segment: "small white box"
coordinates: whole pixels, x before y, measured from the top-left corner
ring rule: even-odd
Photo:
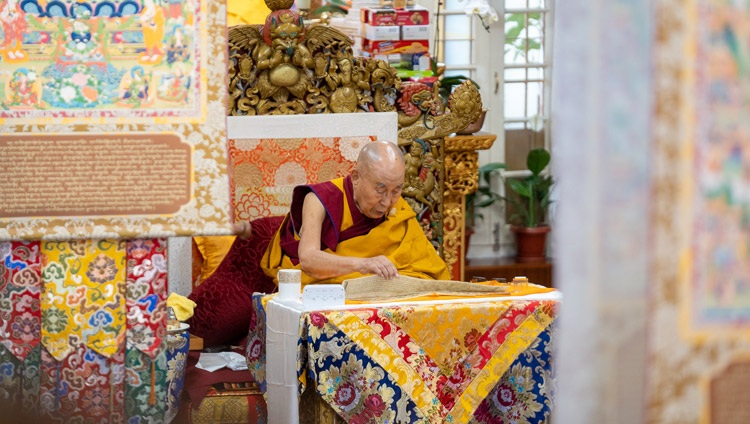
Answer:
[[[365,30],[365,38],[370,40],[377,41],[392,41],[400,39],[400,28],[397,26],[375,26],[368,24],[364,24]]]
[[[302,301],[304,310],[311,310],[324,309],[337,306],[341,306],[345,304],[345,291],[343,285],[339,284],[309,284],[304,287],[302,294]]]
[[[400,27],[401,31],[401,40],[428,40],[430,37],[430,25],[406,25]]]

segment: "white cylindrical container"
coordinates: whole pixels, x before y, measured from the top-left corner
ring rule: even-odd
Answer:
[[[301,271],[297,269],[282,269],[277,272],[279,293],[277,297],[281,300],[290,300],[301,301]]]

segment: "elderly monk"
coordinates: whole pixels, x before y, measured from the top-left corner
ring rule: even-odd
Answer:
[[[405,163],[402,152],[395,144],[383,141],[368,143],[361,151],[355,167],[349,176],[322,183],[295,187],[290,210],[268,247],[261,262],[264,272],[275,279],[278,269],[302,269],[302,286],[311,283],[339,283],[344,280],[374,274],[390,280],[400,275],[433,279],[451,279],[447,267],[424,234],[413,210],[401,196],[404,180]]]

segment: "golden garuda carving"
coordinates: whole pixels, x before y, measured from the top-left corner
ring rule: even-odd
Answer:
[[[470,80],[455,88],[445,106],[438,92],[439,86],[431,87],[421,83],[403,82],[398,94],[397,105],[399,127],[398,143],[404,152],[406,165],[404,187],[401,194],[414,210],[425,232],[442,255],[444,240],[443,236],[445,177],[446,179],[444,137],[464,128],[480,116],[482,108],[481,96],[476,86]]]
[[[228,108],[231,115],[299,114],[314,113],[386,112],[395,110],[396,94],[401,85],[396,70],[383,61],[353,56],[352,40],[338,29],[321,24],[314,24],[307,27],[298,12],[289,9],[293,1],[276,0],[267,2],[272,11],[267,17],[264,25],[243,25],[229,28],[229,89]]]

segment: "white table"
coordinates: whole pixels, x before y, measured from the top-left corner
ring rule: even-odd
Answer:
[[[300,302],[281,301],[272,299],[267,302],[266,315],[266,374],[268,418],[270,424],[297,424],[299,420],[299,407],[297,369],[297,347],[299,336],[300,319],[304,310]],[[340,309],[353,309],[376,306],[380,307],[411,304],[471,303],[476,302],[518,300],[562,300],[562,294],[557,291],[547,293],[525,296],[475,297],[456,299],[384,303],[372,304],[357,304],[326,308],[327,310]]]

